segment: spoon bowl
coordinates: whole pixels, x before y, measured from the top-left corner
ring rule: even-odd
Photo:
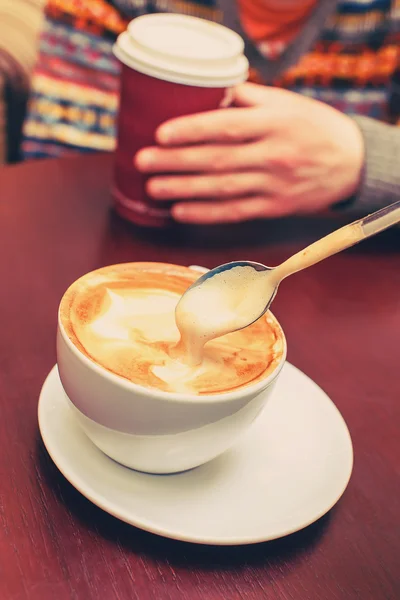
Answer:
[[[235,268],[243,268],[248,267],[253,268],[255,272],[260,273],[268,271],[274,271],[275,267],[270,267],[258,262],[245,260],[234,261],[220,265],[212,269],[207,271],[192,284],[185,293],[186,294],[191,290],[202,285],[208,280],[218,275],[222,274]],[[269,299],[264,298],[265,306],[260,314],[250,322],[236,330],[242,329],[253,323],[267,312],[275,297],[278,291],[279,281],[278,281]]]

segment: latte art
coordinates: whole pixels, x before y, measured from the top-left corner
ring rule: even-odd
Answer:
[[[193,366],[186,364],[185,358],[176,353],[180,336],[175,320],[175,309],[182,294],[199,275],[183,267],[152,263],[134,263],[104,268],[84,276],[72,285],[64,296],[60,308],[61,321],[68,336],[75,346],[90,359],[107,370],[136,384],[166,391],[195,394],[215,394],[233,390],[265,377],[273,370],[281,357],[283,350],[282,336],[279,326],[270,314],[246,329],[223,336],[205,345],[203,359],[200,364]]]

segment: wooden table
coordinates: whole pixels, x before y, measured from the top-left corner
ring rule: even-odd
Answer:
[[[273,264],[334,227],[339,223],[318,218],[205,230],[194,228],[155,233],[141,231],[119,219],[109,208],[110,156],[103,155],[33,163],[0,169],[0,272],[2,280],[0,298],[0,600],[146,600],[255,600],[264,599],[301,600],[394,600],[400,598],[400,357],[400,233],[393,230],[290,279],[281,289],[273,308],[285,329],[289,344],[289,359],[325,389],[345,417],[354,441],[355,467],[349,487],[336,507],[316,524],[283,540],[248,547],[226,548],[203,547],[163,539],[130,527],[105,514],[74,490],[53,465],[42,444],[37,425],[37,400],[43,380],[55,362],[55,333],[58,302],[67,286],[81,274],[105,264],[148,259],[209,266],[242,257]]]

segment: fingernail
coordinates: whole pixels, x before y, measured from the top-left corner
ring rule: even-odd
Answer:
[[[147,193],[151,196],[156,199],[159,196],[163,194],[163,185],[158,182],[153,180],[149,180],[147,184],[146,189]]]
[[[178,204],[172,207],[172,217],[179,221],[183,221],[186,220],[185,218],[187,215],[186,207],[185,206],[181,204]]]
[[[153,161],[153,154],[151,151],[147,150],[142,150],[137,153],[134,160],[137,167],[137,168],[141,169],[145,169],[151,166],[151,165]]]
[[[174,140],[174,131],[172,126],[168,125],[162,125],[159,129],[157,133],[157,139],[159,143],[163,144],[167,144]]]

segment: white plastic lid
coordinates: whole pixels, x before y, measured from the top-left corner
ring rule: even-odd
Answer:
[[[121,62],[138,71],[156,78],[182,84],[203,87],[228,87],[245,81],[248,73],[248,62],[244,55],[244,44],[242,38],[236,33],[221,25],[201,19],[183,15],[167,14],[152,14],[136,18],[128,25],[128,30],[119,36],[114,47],[114,54]]]

